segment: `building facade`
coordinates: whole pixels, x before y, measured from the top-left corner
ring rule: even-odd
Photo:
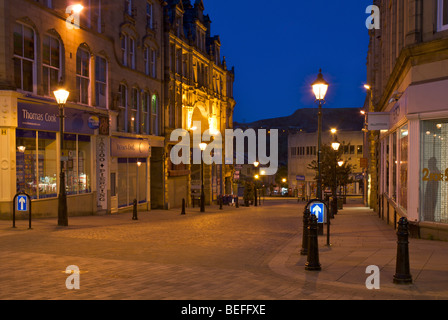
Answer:
[[[233,129],[233,111],[235,107],[233,96],[234,70],[227,68],[225,58],[221,57],[221,44],[219,36],[211,36],[211,21],[209,16],[204,14],[204,3],[199,0],[192,2],[188,0],[170,0],[165,8],[164,40],[166,44],[164,48],[165,66],[164,99],[166,138],[165,152],[166,156],[165,164],[165,206],[170,207],[179,207],[184,199],[189,203],[200,196],[201,182],[201,164],[187,164],[173,165],[170,159],[170,150],[178,141],[171,141],[170,137],[173,130],[181,128],[190,132],[191,136],[191,149],[192,155],[199,146],[193,145],[193,134],[198,132],[202,134],[209,129],[211,134],[219,133],[224,137],[225,129]],[[233,176],[234,169],[232,165],[214,165],[204,167],[204,184],[206,205],[212,203],[221,195],[232,194]]]
[[[317,194],[317,190],[316,171],[309,168],[310,164],[317,159],[318,145],[317,147],[318,135],[316,132],[313,133],[299,132],[298,133],[290,134],[288,138],[288,181],[289,189],[292,190],[293,194],[301,199],[315,199]],[[338,131],[337,138],[341,144],[340,149],[342,154],[341,157],[344,162],[353,166],[354,172],[350,175],[355,183],[349,184],[343,194],[362,196],[363,192],[363,173],[360,164],[364,152],[363,131]],[[334,135],[329,132],[322,133],[322,145],[330,145],[334,140]]]
[[[448,0],[412,0],[407,1],[375,1],[381,12],[381,28],[370,32],[370,45],[368,55],[368,82],[372,89],[369,99],[369,120],[371,160],[369,170],[373,175],[372,191],[375,195],[372,200],[378,207],[381,216],[391,224],[396,224],[400,217],[407,217],[416,233],[425,238],[447,239],[448,221],[448,161],[448,78]]]
[[[59,175],[62,161],[66,179],[69,215],[88,215],[100,212],[114,213],[129,209],[136,198],[140,209],[167,208],[176,204],[171,203],[167,195],[189,186],[168,183],[167,148],[166,138],[171,127],[186,127],[184,108],[166,108],[173,104],[165,101],[171,95],[165,91],[171,80],[165,80],[169,63],[167,52],[167,3],[159,0],[99,0],[69,1],[63,0],[39,1],[23,0],[13,1],[0,0],[0,20],[5,21],[0,28],[0,106],[2,113],[0,120],[0,216],[9,217],[12,211],[12,201],[16,192],[25,191],[33,198],[33,216],[57,216],[57,199],[59,191]],[[53,92],[62,86],[71,93],[64,109],[64,136],[60,134],[59,113]],[[83,4],[81,13],[76,12],[75,4]],[[233,119],[223,117],[227,122]],[[60,145],[61,138],[63,142],[62,151]]]

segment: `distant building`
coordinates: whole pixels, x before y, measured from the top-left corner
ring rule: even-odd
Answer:
[[[316,171],[308,168],[312,161],[317,161],[318,143],[318,136],[317,132],[310,133],[300,132],[288,136],[288,184],[293,194],[302,198],[316,198],[317,190]],[[363,195],[363,172],[360,166],[360,162],[363,157],[363,131],[338,131],[337,136],[338,140],[342,145],[340,147],[343,153],[342,158],[345,163],[349,163],[355,167],[352,177],[355,182],[347,187],[346,192],[351,195]],[[322,133],[322,144],[330,145],[334,140],[333,135],[329,132]]]
[[[392,224],[396,224],[400,217],[406,217],[412,224],[422,237],[431,237],[435,239],[448,239],[448,78],[448,1],[444,0],[420,1],[373,1],[381,10],[381,29],[370,31],[370,43],[367,68],[368,75],[367,80],[372,89],[365,107],[370,111],[368,119],[370,134],[370,162],[369,173],[371,177],[371,207],[380,210],[382,217]]]

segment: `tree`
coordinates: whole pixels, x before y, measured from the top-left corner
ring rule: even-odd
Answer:
[[[324,190],[329,187],[333,193],[336,192],[339,186],[343,186],[344,187],[354,182],[350,176],[353,172],[356,167],[348,163],[344,162],[343,166],[340,167],[337,163],[342,160],[343,147],[342,144],[338,152],[335,152],[330,145],[322,145],[322,165],[321,169],[322,175],[322,183]],[[308,168],[316,171],[316,182],[318,179],[318,165],[317,160],[313,160],[309,165]],[[336,185],[335,182],[335,165],[336,167]]]

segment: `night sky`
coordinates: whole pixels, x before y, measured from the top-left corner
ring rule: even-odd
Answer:
[[[321,67],[325,79],[330,85],[325,108],[363,107],[366,95],[363,86],[366,80],[366,61],[369,38],[365,22],[369,16],[365,13],[367,6],[372,4],[372,0],[359,0],[337,1],[331,0],[307,1],[287,0],[283,1],[253,0],[204,0],[205,13],[210,15],[212,22],[211,35],[220,35],[222,45],[221,54],[226,57],[228,69],[235,65],[236,76],[234,94],[237,105],[235,111],[235,122],[247,122],[290,115],[300,108],[316,107],[315,100],[310,87],[317,77],[318,72]]]

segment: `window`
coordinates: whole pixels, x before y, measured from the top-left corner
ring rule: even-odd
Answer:
[[[129,15],[130,16],[134,15],[133,14],[132,5],[132,0],[125,0],[125,13]]]
[[[421,139],[420,150],[421,154],[420,158],[421,166],[420,191],[421,207],[420,212],[422,221],[442,223],[448,223],[448,146],[447,142],[448,138],[448,119],[442,120],[422,121],[421,128]]]
[[[150,49],[150,75],[154,78],[158,77],[157,76],[157,68],[156,63],[157,55],[157,51],[153,49]]]
[[[64,163],[64,167],[66,174],[66,180],[67,194],[70,195],[91,193],[91,140],[90,136],[86,136],[73,134],[64,134],[64,146],[63,153],[66,159]]]
[[[59,40],[53,37],[46,35],[43,40],[43,61],[42,59],[43,67],[43,85],[44,95],[49,96],[53,96],[53,92],[57,89],[60,77],[60,63],[61,59],[60,44]]]
[[[140,133],[147,134],[149,134],[149,119],[150,99],[150,95],[149,93],[145,91],[142,95],[142,105],[139,119],[140,121]]]
[[[153,135],[158,135],[160,134],[159,129],[159,104],[157,95],[153,95],[152,98],[152,106],[151,111],[152,115],[151,116],[152,120],[151,125],[151,130]]]
[[[90,53],[84,49],[80,48],[77,53],[76,64],[76,77],[78,94],[77,101],[82,104],[89,104],[90,77]]]
[[[128,93],[127,86],[123,84],[121,84],[119,88],[119,97],[118,110],[119,112],[117,120],[117,130],[121,132],[125,132],[127,130],[126,125],[126,115],[128,103]]]
[[[124,66],[128,66],[127,52],[128,50],[128,36],[125,34],[124,34],[121,39],[121,43],[122,57],[122,63]]]
[[[16,88],[28,92],[36,92],[34,86],[36,82],[35,61],[35,34],[33,29],[17,22],[14,26],[14,75]]]
[[[132,69],[135,69],[135,40],[131,37],[126,34],[123,34],[121,40],[122,62],[123,65]]]
[[[395,132],[392,136],[392,183],[390,191],[393,200],[397,201],[397,174],[398,160],[398,156],[397,151],[398,153],[397,144],[397,132]]]
[[[409,136],[408,125],[406,125],[399,130],[400,137],[399,135],[400,160],[399,163],[399,178],[400,176],[399,193],[398,203],[403,209],[407,210],[407,206],[408,176],[408,150],[409,146],[408,145],[409,141],[408,136]]]
[[[144,50],[144,55],[145,73],[146,75],[150,75],[150,51],[149,47],[146,46]]]
[[[135,69],[135,41],[133,38],[129,38],[129,66],[131,69]]]
[[[56,133],[16,129],[17,153],[16,152],[17,169],[17,191],[23,191],[30,195],[31,199],[41,199],[57,197],[57,148]]]
[[[359,155],[363,155],[363,147],[364,146],[360,145],[358,146],[357,147],[357,154]]]
[[[107,108],[107,99],[108,95],[107,84],[107,63],[106,59],[97,56],[95,60],[95,94],[96,98],[95,101],[97,107]]]
[[[139,90],[136,88],[132,88],[131,95],[131,108],[128,112],[128,132],[133,133],[137,133],[137,125],[138,121],[137,116],[139,104]]]
[[[356,146],[352,145],[350,147],[350,154],[353,155],[355,154],[355,147]]]
[[[148,174],[147,165],[147,159],[123,158],[118,158],[118,204],[120,208],[132,206],[135,198],[138,203],[145,203],[147,194],[147,178]],[[137,162],[141,162],[141,166],[138,166]]]
[[[152,29],[153,29],[153,4],[152,4],[148,2],[146,4],[146,14],[147,24],[147,28]]]
[[[438,30],[441,31],[448,30],[448,0],[438,0]]]

